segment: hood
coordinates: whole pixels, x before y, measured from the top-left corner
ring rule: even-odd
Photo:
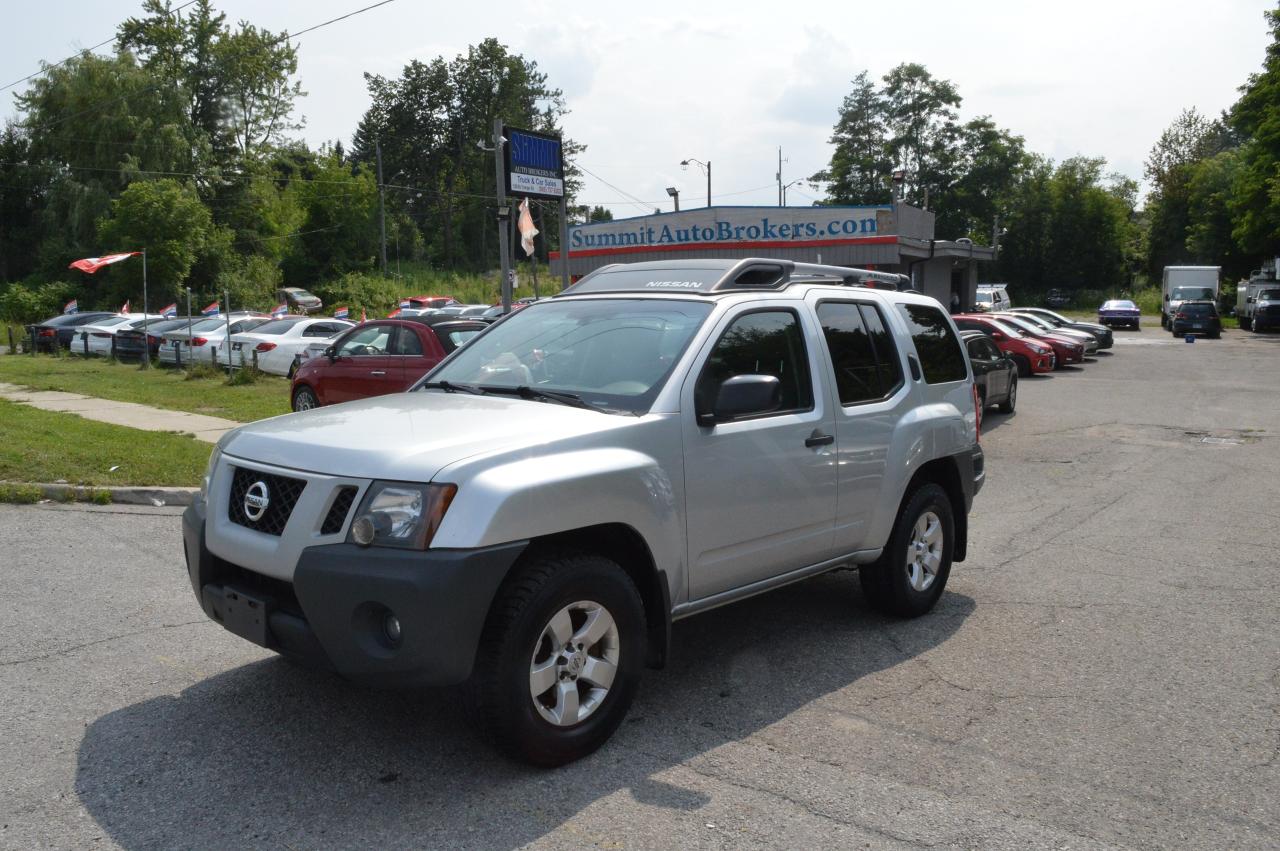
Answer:
[[[635,418],[510,397],[422,391],[387,395],[273,418],[243,426],[227,435],[220,448],[229,455],[283,467],[345,477],[429,482],[441,468],[476,454],[522,447],[535,449],[553,441],[625,427],[639,421]]]

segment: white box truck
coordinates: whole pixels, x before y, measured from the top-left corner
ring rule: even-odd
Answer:
[[[1194,300],[1207,300],[1216,301],[1219,291],[1220,266],[1166,266],[1163,272],[1161,319],[1161,327],[1168,329],[1172,316],[1183,301]]]
[[[1237,291],[1236,313],[1241,330],[1252,330],[1260,333],[1272,327],[1280,327],[1280,281],[1277,281],[1275,265],[1264,265],[1263,268],[1254,272],[1247,282],[1241,281]]]

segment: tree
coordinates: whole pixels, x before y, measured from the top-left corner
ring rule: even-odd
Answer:
[[[148,291],[153,306],[176,299],[194,267],[202,260],[210,270],[216,267],[230,247],[230,233],[214,225],[208,209],[200,200],[192,186],[172,179],[134,182],[111,203],[111,214],[98,224],[99,253],[147,250]],[[100,289],[100,297],[110,302],[129,300],[142,305],[142,263],[128,262],[111,268]]]
[[[886,129],[886,103],[867,73],[863,71],[854,78],[852,91],[844,97],[838,115],[838,119],[829,142],[835,146],[829,166],[811,177],[812,181],[826,183],[830,202],[838,204],[877,204],[891,200],[887,182],[893,163],[889,156]]]
[[[1189,224],[1185,244],[1193,263],[1207,265],[1221,265],[1227,277],[1236,278],[1248,275],[1252,265],[1247,254],[1241,252],[1233,233],[1234,220],[1230,207],[1233,196],[1233,190],[1243,165],[1243,152],[1237,148],[1221,152],[1194,165],[1187,183],[1187,203]]]
[[[1232,234],[1247,253],[1273,256],[1280,252],[1280,194],[1277,190],[1277,176],[1280,172],[1280,10],[1270,10],[1264,13],[1273,40],[1267,47],[1262,72],[1253,74],[1242,88],[1242,95],[1230,112],[1228,121],[1235,131],[1247,138],[1233,182],[1232,199],[1227,206],[1237,221]]]
[[[593,206],[586,212],[586,221],[590,223],[614,221],[614,216],[610,210],[602,206]]]
[[[957,236],[966,236],[978,242],[988,241],[997,215],[1002,215],[1008,206],[1015,188],[1023,178],[1031,163],[1023,138],[998,127],[988,116],[982,116],[968,122],[960,128],[950,189],[938,199],[936,227],[939,233]]]
[[[888,135],[886,150],[891,160],[907,170],[903,199],[925,208],[950,188],[955,166],[957,141],[960,131],[956,120],[962,99],[952,82],[934,78],[922,64],[904,62],[884,76],[884,112]]]

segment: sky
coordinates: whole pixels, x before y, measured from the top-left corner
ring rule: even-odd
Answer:
[[[776,205],[779,146],[785,183],[825,168],[833,149],[827,140],[853,76],[866,69],[876,79],[900,63],[917,62],[956,85],[963,98],[961,120],[988,114],[998,125],[1023,136],[1029,149],[1057,160],[1077,155],[1102,156],[1118,172],[1140,180],[1143,160],[1160,133],[1186,107],[1214,117],[1236,100],[1238,87],[1261,66],[1268,37],[1262,0],[1219,0],[1210,6],[1197,3],[1075,0],[1069,3],[992,0],[956,2],[690,2],[571,3],[543,0],[449,4],[421,0],[398,0],[299,38],[299,77],[308,96],[297,103],[306,125],[300,133],[312,145],[337,139],[348,142],[368,102],[363,72],[395,77],[411,59],[452,58],[491,35],[539,65],[568,100],[564,132],[588,147],[578,161],[588,172],[580,202],[609,207],[617,218],[672,208],[665,187],[677,187],[684,208],[706,204],[706,178],[697,168],[678,165],[688,157],[711,162],[714,204]],[[111,37],[118,23],[141,9],[132,0],[48,0],[8,5],[0,63],[0,86]],[[214,0],[231,22],[243,19],[276,32],[294,32],[370,4],[366,0]],[[809,205],[823,194],[803,182],[789,189],[788,205]],[[4,117],[17,115],[11,96],[20,86],[4,92]]]

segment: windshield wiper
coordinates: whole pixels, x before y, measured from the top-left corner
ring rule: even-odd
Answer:
[[[512,387],[508,386],[484,385],[479,388],[482,392],[498,394],[516,395],[524,399],[554,402],[568,406],[596,411],[602,411],[598,407],[583,400],[579,395],[567,392],[541,389],[526,385]]]
[[[463,384],[457,384],[442,380],[438,381],[426,382],[421,385],[421,389],[440,389],[450,393],[457,392],[462,392],[477,395],[484,395],[486,391],[473,385]]]

